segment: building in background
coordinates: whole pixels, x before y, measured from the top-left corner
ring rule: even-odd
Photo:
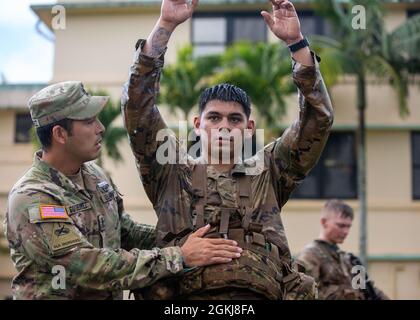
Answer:
[[[4,84],[0,84],[0,189],[0,217],[3,222],[4,212],[6,207],[7,195],[9,191],[16,181],[29,167],[32,162],[34,148],[31,143],[30,131],[32,124],[31,118],[27,106],[27,102],[32,95],[47,85],[45,84],[28,84],[22,85]],[[10,293],[10,280],[15,271],[8,254],[7,243],[3,235],[3,224],[0,224],[0,299]]]
[[[367,176],[369,272],[374,280],[390,297],[398,299],[420,299],[420,90],[418,86],[410,86],[409,106],[411,115],[403,119],[399,116],[396,93],[385,83],[371,82],[368,87],[367,132]],[[55,34],[55,56],[52,82],[81,79],[89,88],[100,88],[109,91],[115,100],[119,99],[122,86],[127,77],[137,39],[147,37],[159,15],[161,0],[117,1],[98,1],[62,0],[66,10],[66,29],[54,31],[51,26],[51,5],[33,5],[32,9]],[[357,123],[356,87],[352,77],[344,77],[331,91],[335,114],[335,123],[327,146],[317,166],[284,208],[282,215],[292,253],[297,253],[307,243],[319,235],[319,212],[326,199],[335,198],[346,199],[358,212],[355,131]],[[174,62],[177,49],[188,43],[193,43],[195,55],[221,52],[236,40],[277,41],[267,29],[259,12],[264,8],[269,8],[266,1],[202,0],[192,20],[181,25],[171,37],[165,63]],[[5,209],[8,190],[32,163],[33,148],[27,139],[28,121],[27,100],[31,94],[43,86],[17,86],[5,85],[0,87],[0,206]],[[116,165],[106,158],[104,164],[123,194],[126,209],[136,220],[153,224],[156,220],[153,209],[144,192],[127,141],[122,146],[124,163]],[[304,34],[331,34],[330,26],[323,19],[315,15],[308,1],[294,1],[300,17]],[[390,31],[412,15],[420,12],[420,3],[415,1],[388,2],[386,24]],[[358,221],[357,213],[353,229],[343,249],[358,253]],[[288,112],[278,125],[285,128],[297,115],[296,97],[290,97]],[[0,259],[0,280],[6,283],[14,271],[4,254]],[[170,124],[177,125],[178,118],[162,107],[162,113]]]

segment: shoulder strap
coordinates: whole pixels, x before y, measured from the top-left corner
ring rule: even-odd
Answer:
[[[196,215],[193,219],[193,225],[196,230],[204,225],[204,207],[207,201],[207,166],[204,164],[196,164],[193,169],[192,174],[192,187],[194,195],[197,197],[197,201],[195,205]]]
[[[251,221],[252,210],[251,197],[251,177],[248,175],[241,175],[237,180],[237,201],[243,216],[242,224],[244,229],[248,231]]]

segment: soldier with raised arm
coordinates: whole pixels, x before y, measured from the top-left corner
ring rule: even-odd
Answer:
[[[195,132],[201,137],[202,151],[200,158],[193,158],[181,151],[178,139],[172,134],[163,142],[159,134],[167,127],[159,112],[156,102],[167,44],[176,27],[191,17],[199,1],[163,0],[160,17],[148,38],[137,42],[135,58],[122,96],[122,109],[130,143],[144,188],[158,216],[156,241],[158,247],[170,247],[176,244],[182,244],[193,231],[207,223],[212,226],[206,237],[220,239],[225,238],[235,240],[243,250],[240,258],[224,264],[195,268],[176,278],[168,278],[142,290],[138,296],[147,299],[307,299],[316,297],[316,287],[313,279],[295,271],[292,267],[291,256],[280,214],[282,208],[295,188],[305,177],[318,160],[327,140],[333,120],[333,112],[330,99],[319,71],[319,59],[308,47],[308,43],[301,33],[299,19],[293,4],[288,1],[272,0],[272,14],[265,11],[261,13],[270,30],[290,48],[293,68],[292,76],[299,93],[299,116],[280,138],[266,146],[251,158],[238,161],[238,150],[242,150],[242,144],[237,142],[255,131],[255,122],[250,118],[251,103],[247,94],[240,88],[224,83],[207,89],[202,93],[199,103],[199,113],[194,119]],[[164,162],[159,159],[160,149],[164,144],[172,146],[181,154],[178,163]],[[227,154],[228,161],[219,162]]]
[[[164,277],[182,275],[188,268],[229,261],[238,256],[241,250],[232,240],[201,238],[210,229],[207,225],[193,233],[181,247],[175,245],[162,248],[154,247],[156,234],[154,227],[134,222],[124,209],[122,197],[110,178],[92,161],[99,156],[105,128],[98,119],[98,115],[110,97],[89,95],[79,81],[68,81],[47,86],[29,100],[29,110],[43,149],[35,153],[33,165],[14,186],[9,194],[5,224],[6,234],[11,256],[17,272],[12,282],[14,299],[122,299],[122,290],[138,289]]]

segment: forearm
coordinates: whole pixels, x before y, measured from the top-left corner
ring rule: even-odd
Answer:
[[[73,279],[79,286],[100,290],[111,290],[120,288],[124,290],[141,288],[152,284],[159,279],[164,277],[171,276],[182,273],[183,269],[182,260],[182,255],[179,247],[169,247],[164,249],[142,250],[134,249],[128,252],[123,250],[116,251],[96,250],[98,249],[85,250],[83,248],[73,262],[69,264],[68,269],[74,277]],[[79,263],[85,260],[85,264]]]
[[[124,87],[121,102],[124,123],[128,134],[130,146],[136,161],[136,165],[149,197],[155,199],[150,193],[148,186],[152,185],[156,179],[149,174],[153,167],[156,172],[160,167],[156,165],[156,153],[158,148],[162,142],[157,140],[157,136],[160,130],[166,129],[167,127],[156,105],[159,80],[164,61],[163,57],[165,49],[159,56],[155,58],[148,56],[142,53],[145,44],[145,40],[140,40],[137,44],[135,61],[130,69],[129,79]]]
[[[304,66],[300,62],[294,61],[293,66],[293,79],[298,88],[299,100],[299,114],[296,120],[285,132],[276,145],[275,152],[276,162],[282,165],[281,171],[286,172],[292,180],[302,180],[316,163],[327,141],[333,121],[333,111],[330,98],[327,91],[319,69],[318,61],[311,57],[316,65],[312,66]]]
[[[137,223],[130,218],[128,214],[123,213],[121,220],[121,245],[123,249],[130,250],[134,248],[142,249],[150,249],[155,246],[156,238],[155,228],[149,225]]]
[[[52,267],[56,265],[60,265],[64,267],[68,275],[67,280],[71,283],[86,289],[103,290],[111,291],[120,289],[125,290],[136,289],[151,285],[156,281],[164,277],[177,275],[183,273],[182,254],[179,247],[169,247],[162,249],[144,250],[134,249],[130,251],[93,248],[78,248],[67,254],[59,257],[53,257],[40,251],[33,259],[39,265]]]
[[[169,40],[172,33],[177,26],[161,20],[160,18],[154,27],[154,28],[147,39],[142,51],[144,54],[153,57],[158,57],[166,48]]]

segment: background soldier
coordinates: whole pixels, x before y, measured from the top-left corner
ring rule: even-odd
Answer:
[[[173,246],[162,249],[154,248],[155,234],[153,227],[133,222],[124,210],[122,199],[114,184],[94,162],[90,162],[99,156],[104,128],[96,116],[107,103],[108,97],[89,96],[81,83],[72,81],[52,85],[38,92],[29,102],[30,113],[43,149],[35,154],[33,165],[15,185],[9,195],[6,217],[6,233],[13,262],[18,272],[12,284],[15,299],[122,299],[122,289],[133,289],[148,285],[163,277],[183,274],[184,268],[228,261],[238,256],[240,250],[232,241],[221,239],[201,239],[210,226],[206,226],[190,236],[182,247]]]
[[[182,163],[172,164],[159,162],[159,148],[165,145],[174,146],[177,155],[180,148],[176,137],[172,134],[166,142],[159,141],[157,133],[167,127],[155,105],[166,46],[172,33],[177,26],[191,17],[199,1],[193,0],[191,5],[184,0],[163,0],[160,18],[147,40],[137,41],[135,60],[131,68],[129,79],[124,89],[122,101],[123,114],[131,145],[145,190],[158,216],[157,233],[157,246],[162,247],[183,243],[188,235],[206,222],[212,224],[208,237],[235,239],[244,250],[240,258],[227,264],[195,269],[178,278],[168,279],[141,291],[144,298],[164,299],[173,298],[198,299],[257,299],[262,298],[277,299],[314,298],[314,284],[312,279],[291,269],[291,257],[279,211],[288,199],[291,192],[302,180],[316,163],[325,144],[332,124],[332,106],[319,70],[318,61],[301,34],[299,20],[293,5],[287,1],[273,1],[273,16],[264,11],[262,15],[271,31],[289,46],[293,59],[293,78],[299,90],[299,117],[283,136],[267,146],[254,157],[243,162],[235,163],[237,150],[242,150],[242,141],[246,129],[255,130],[254,121],[249,118],[251,110],[249,97],[243,90],[231,85],[221,84],[204,91],[199,102],[199,115],[194,120],[195,129],[202,142],[202,156],[196,159],[184,154],[179,157]],[[228,158],[227,163],[219,163],[226,154]],[[254,166],[261,160],[264,166]]]
[[[349,233],[353,220],[353,209],[348,205],[342,201],[336,200],[329,200],[322,209],[321,220],[321,229],[319,238],[306,246],[297,259],[306,267],[306,273],[314,277],[318,284],[319,299],[331,299],[360,300],[371,299],[369,300],[389,299],[384,293],[374,286],[372,281],[366,276],[366,289],[361,289],[353,288],[352,283],[352,279],[357,274],[352,274],[352,268],[355,266],[363,267],[359,259],[352,254],[341,251],[337,245],[343,243]]]

